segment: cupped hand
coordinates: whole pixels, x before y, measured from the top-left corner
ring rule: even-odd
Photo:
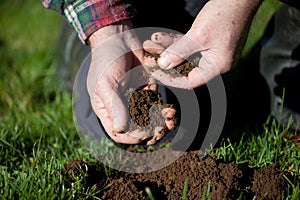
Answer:
[[[251,22],[260,4],[261,0],[242,0],[238,1],[226,0],[210,0],[198,14],[189,31],[185,35],[169,34],[159,32],[152,35],[151,40],[144,41],[143,48],[152,53],[160,54],[157,63],[159,67],[165,70],[173,68],[195,53],[200,52],[201,58],[198,64],[187,76],[177,77],[173,77],[162,70],[156,70],[152,72],[152,76],[166,85],[180,88],[191,89],[202,85],[206,83],[217,75],[225,73],[235,66],[240,56],[247,38]]]
[[[91,50],[91,62],[87,80],[87,85],[92,107],[97,116],[100,120],[106,132],[112,140],[118,143],[131,144],[137,144],[145,140],[147,140],[149,145],[154,144],[164,136],[161,136],[159,128],[155,129],[154,133],[147,131],[140,131],[138,130],[128,131],[128,120],[129,122],[128,105],[124,104],[122,93],[125,92],[118,88],[126,88],[126,85],[130,78],[132,69],[137,66],[141,66],[144,61],[144,53],[142,49],[141,44],[132,28],[130,21],[124,21],[119,23],[102,28],[91,35],[89,39]],[[149,78],[140,84],[146,89],[156,90],[157,86],[154,79]],[[169,114],[170,110],[166,110]],[[162,112],[167,112],[164,109]]]

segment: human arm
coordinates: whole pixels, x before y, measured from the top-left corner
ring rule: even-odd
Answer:
[[[127,1],[101,1],[97,0],[90,4],[84,3],[89,1],[56,1],[44,1],[43,3],[47,8],[55,10],[65,17],[68,22],[73,25],[83,43],[90,46],[91,52],[91,61],[87,81],[87,87],[92,107],[95,113],[100,120],[109,137],[119,143],[135,144],[147,139],[151,139],[149,144],[153,144],[162,137],[158,134],[145,132],[140,132],[136,130],[128,132],[126,130],[126,126],[128,119],[126,108],[120,97],[115,90],[117,81],[132,68],[142,62],[143,58],[143,52],[139,41],[132,30],[133,26],[129,20],[134,13],[128,4],[123,3]],[[146,89],[155,89],[153,83]],[[112,38],[114,38],[113,43],[110,43]],[[115,62],[115,58],[119,59]]]

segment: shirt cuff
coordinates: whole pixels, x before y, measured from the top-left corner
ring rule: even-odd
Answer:
[[[92,0],[90,1],[77,1],[76,3],[67,5],[64,9],[64,14],[67,20],[75,29],[80,39],[83,43],[87,45],[87,40],[90,35],[99,29],[103,27],[114,23],[123,20],[129,19],[136,15],[136,11],[131,4],[126,1],[122,0]]]

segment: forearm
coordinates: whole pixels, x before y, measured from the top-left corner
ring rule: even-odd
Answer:
[[[125,0],[92,0],[94,1],[80,0],[69,1],[63,0],[42,0],[42,3],[46,8],[54,10],[65,17],[68,22],[73,26],[82,42],[86,44],[90,35],[101,28],[120,21],[128,19],[133,17],[136,13],[135,9]]]

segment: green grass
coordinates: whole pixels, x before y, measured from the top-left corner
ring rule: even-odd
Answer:
[[[58,36],[62,19],[57,13],[47,10],[36,0],[19,1],[15,0],[1,2],[0,9],[0,109],[0,198],[5,199],[66,199],[95,197],[100,190],[94,187],[87,188],[80,178],[68,186],[61,174],[67,162],[73,159],[83,160],[92,163],[97,161],[87,150],[82,143],[77,133],[73,120],[71,95],[62,89],[54,75],[56,66],[54,59],[56,40]],[[300,196],[299,179],[300,150],[296,146],[282,139],[283,131],[279,129],[277,125],[270,121],[262,134],[256,134],[239,142],[235,143],[225,139],[220,147],[212,152],[227,162],[246,163],[252,167],[266,166],[276,164],[282,169],[295,175],[293,180],[289,180],[292,190],[288,199],[295,199]],[[253,26],[262,28],[272,12],[277,8],[278,4],[271,1],[265,1],[263,10],[259,13],[266,16],[263,21],[255,21]],[[253,45],[261,33],[262,29],[258,32],[254,27],[250,34],[246,49]],[[109,170],[103,173],[109,175]],[[187,191],[182,191],[184,196]]]
[[[246,56],[254,45],[260,39],[264,32],[268,22],[271,18],[275,11],[279,9],[282,4],[279,1],[275,0],[265,0],[260,7],[255,16],[251,25],[251,27],[247,41],[243,51],[242,56]]]
[[[66,162],[72,159],[84,159],[89,160],[90,155],[81,143],[77,134],[73,121],[71,95],[61,89],[54,76],[55,68],[54,55],[56,42],[60,29],[61,17],[57,14],[44,8],[39,1],[32,0],[28,1],[15,1],[3,1],[0,6],[0,74],[1,78],[0,86],[0,196],[4,199],[60,199],[73,196],[74,190],[65,188],[60,174]]]
[[[299,147],[283,138],[283,134],[288,133],[286,134],[292,135],[296,133],[288,127],[282,128],[273,118],[269,118],[264,125],[264,131],[260,134],[248,132],[244,132],[243,135],[251,135],[247,139],[241,138],[241,140],[237,142],[233,142],[228,139],[224,138],[219,147],[212,150],[211,154],[217,156],[217,158],[224,160],[226,162],[233,162],[239,164],[246,164],[250,167],[254,168],[261,167],[272,166],[274,165],[288,173],[293,176],[293,180],[288,180],[291,189],[289,199],[297,199],[300,197],[300,186],[299,182],[300,178],[300,149]],[[292,198],[297,196],[298,198]]]

